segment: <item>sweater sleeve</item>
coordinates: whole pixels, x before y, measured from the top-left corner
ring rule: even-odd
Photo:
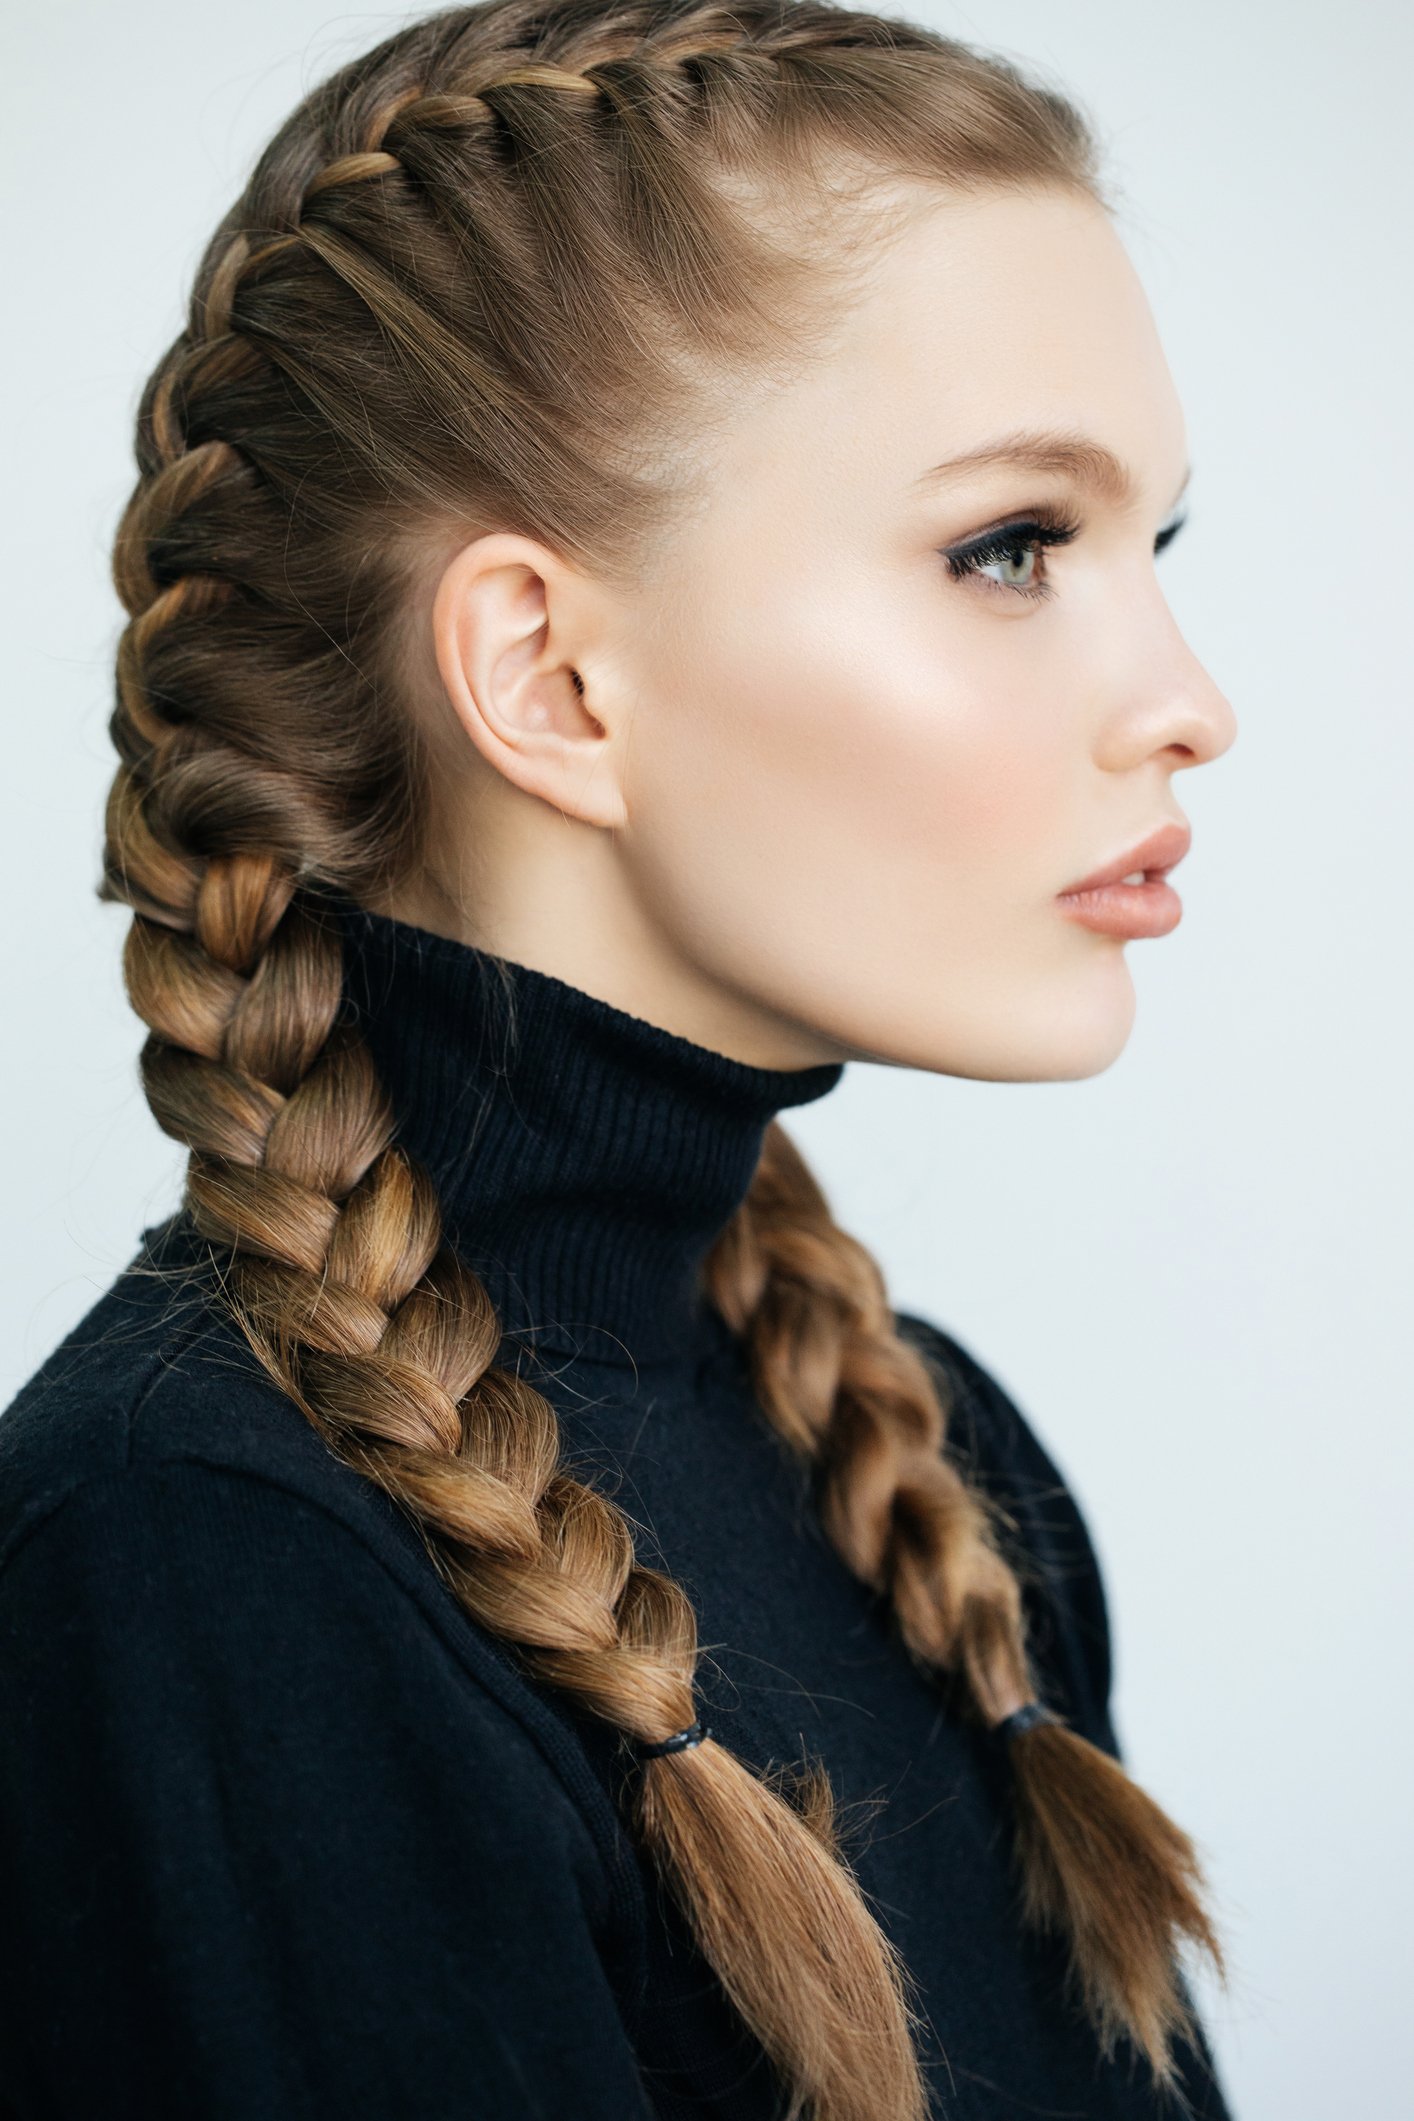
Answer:
[[[609,1888],[589,1825],[530,1734],[474,1681],[431,1620],[352,1528],[294,1490],[232,1469],[169,1461],[92,1477],[24,1539],[0,1576],[0,1906],[4,1906],[0,2079],[20,2121],[158,2121],[167,2115],[211,2121],[516,2120],[574,2115],[577,2121],[651,2121],[652,2111],[595,1937],[595,1910]]]

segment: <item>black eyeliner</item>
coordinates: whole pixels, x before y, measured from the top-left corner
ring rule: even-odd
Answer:
[[[1014,518],[960,545],[942,549],[951,571],[958,579],[964,577],[976,565],[1004,559],[1019,548],[1030,546],[1052,547],[1066,544],[1078,535],[1081,525],[1075,518],[1060,511],[1037,509],[1029,516]]]
[[[1073,541],[1083,526],[1071,516],[1042,509],[1029,516],[1014,518],[962,544],[940,549],[954,577],[962,580],[978,566],[1007,558],[1014,551],[1028,546],[1057,547]],[[1158,531],[1153,544],[1156,555],[1164,551],[1188,520],[1187,509]]]

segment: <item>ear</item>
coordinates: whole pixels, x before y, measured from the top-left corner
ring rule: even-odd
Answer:
[[[432,628],[438,671],[454,713],[483,757],[514,785],[585,823],[613,828],[627,822],[621,782],[621,733],[591,713],[583,680],[566,655],[575,627],[587,619],[586,593],[593,587],[540,543],[515,533],[488,533],[459,550],[442,573],[433,601]]]

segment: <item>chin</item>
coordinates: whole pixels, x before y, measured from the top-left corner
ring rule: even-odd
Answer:
[[[1135,991],[1123,947],[1118,945],[1084,975],[1070,977],[1049,1019],[1037,1025],[1036,1043],[1041,1064],[1026,1079],[1049,1080],[1078,1080],[1105,1072],[1122,1053],[1132,1030],[1136,1009]]]
[[[987,1081],[1059,1081],[1087,1079],[1106,1071],[1122,1053],[1134,1024],[1136,995],[1122,949],[1116,948],[1109,958],[1077,974],[1074,968],[1041,989],[1031,982],[1002,1004],[995,1026],[975,1026],[975,1047],[965,1067],[953,1071]]]
[[[836,1057],[981,1081],[1061,1081],[1089,1078],[1106,1071],[1122,1053],[1133,1026],[1137,999],[1121,943],[1060,964],[1026,953],[1010,964],[974,956],[968,967],[931,980],[920,978],[916,966],[927,957],[922,948],[911,955],[907,976],[892,965],[885,968],[885,980],[897,974],[896,989],[865,982],[826,998],[834,1007],[801,1011],[801,1017],[830,1039]]]
[[[1112,972],[1100,982],[1069,979],[1039,991],[1035,982],[1020,984],[1012,995],[993,994],[962,1023],[953,1013],[898,1028],[888,1041],[861,1040],[842,1027],[832,1027],[843,1054],[881,1064],[981,1081],[1014,1082],[1078,1080],[1098,1075],[1110,1067],[1126,1046],[1134,1019],[1135,993],[1121,958],[1117,976]]]

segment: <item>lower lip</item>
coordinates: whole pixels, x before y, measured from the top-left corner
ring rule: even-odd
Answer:
[[[1159,879],[1151,879],[1142,884],[1113,884],[1080,892],[1060,894],[1057,902],[1071,918],[1097,932],[1129,938],[1159,937],[1173,931],[1182,917],[1182,902],[1173,887]]]

